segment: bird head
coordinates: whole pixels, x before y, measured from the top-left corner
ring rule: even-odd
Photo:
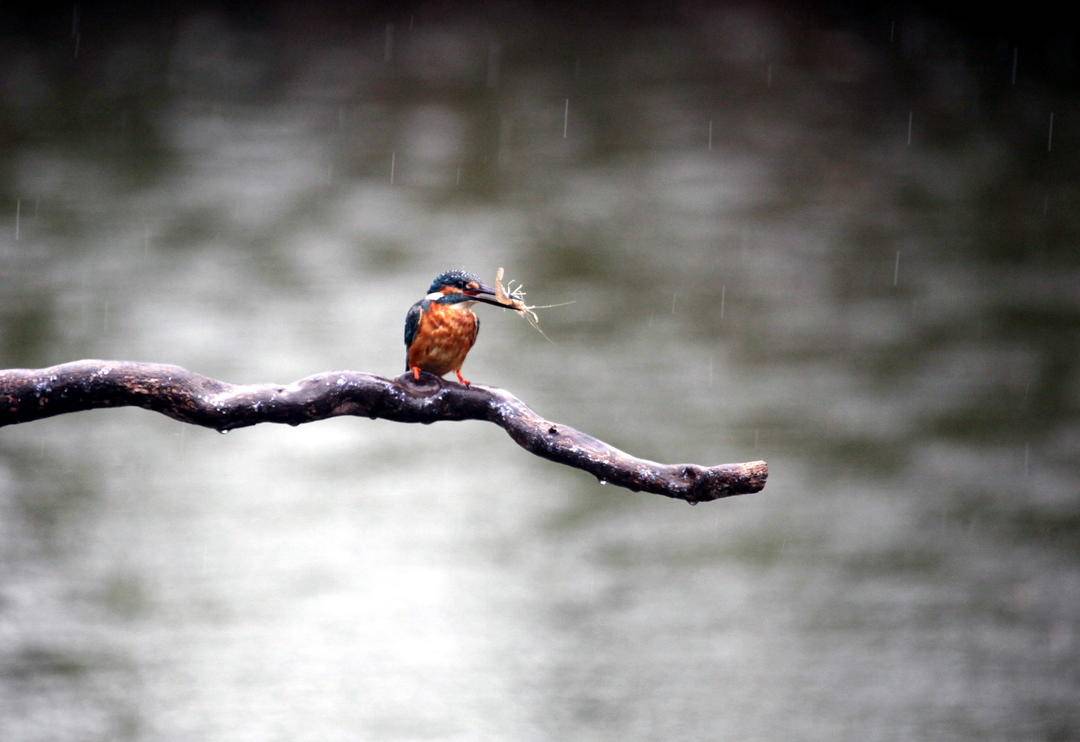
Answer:
[[[511,307],[496,300],[496,290],[485,284],[474,274],[459,270],[450,270],[436,276],[428,290],[427,300],[447,304],[453,304],[463,302],[482,302],[505,308]]]

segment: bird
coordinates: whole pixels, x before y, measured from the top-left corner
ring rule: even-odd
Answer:
[[[496,290],[485,284],[474,274],[460,270],[449,270],[438,275],[432,282],[425,297],[412,305],[405,318],[404,340],[406,351],[405,372],[412,373],[414,380],[419,381],[423,371],[441,377],[453,370],[459,382],[467,387],[472,383],[461,374],[462,364],[477,339],[480,321],[470,307],[477,302],[491,304],[505,309],[514,307],[497,300]]]

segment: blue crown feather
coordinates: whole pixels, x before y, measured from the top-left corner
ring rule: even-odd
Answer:
[[[450,286],[460,289],[464,289],[467,284],[471,282],[481,283],[479,277],[472,273],[461,270],[449,270],[438,275],[433,281],[427,293],[433,293],[440,290],[443,286]]]

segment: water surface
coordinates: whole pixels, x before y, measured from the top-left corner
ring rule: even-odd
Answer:
[[[164,361],[234,382],[279,381],[339,368],[398,374],[404,311],[448,265],[523,279],[537,303],[577,302],[542,314],[551,345],[515,317],[488,312],[465,372],[476,382],[509,388],[541,412],[650,459],[712,463],[767,458],[771,474],[766,492],[697,507],[615,489],[522,452],[496,427],[475,422],[421,427],[355,418],[216,434],[139,410],[93,411],[5,429],[0,434],[0,734],[8,740],[473,739],[1066,739],[1079,735],[1080,523],[1080,316],[1074,98],[1022,73],[1013,85],[1009,54],[988,60],[943,26],[912,18],[890,42],[888,23],[869,30],[750,9],[697,13],[652,24],[420,13],[375,22],[282,11],[259,21],[209,12],[112,23],[83,14],[76,53],[66,25],[43,40],[9,33],[1,49],[0,147],[0,364],[28,368],[88,357]]]

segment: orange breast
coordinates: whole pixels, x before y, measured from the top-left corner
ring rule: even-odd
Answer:
[[[422,370],[442,376],[450,371],[460,369],[476,338],[478,326],[477,318],[471,310],[463,307],[448,307],[433,302],[423,313],[416,335],[408,350],[408,363],[410,367],[419,366]]]

